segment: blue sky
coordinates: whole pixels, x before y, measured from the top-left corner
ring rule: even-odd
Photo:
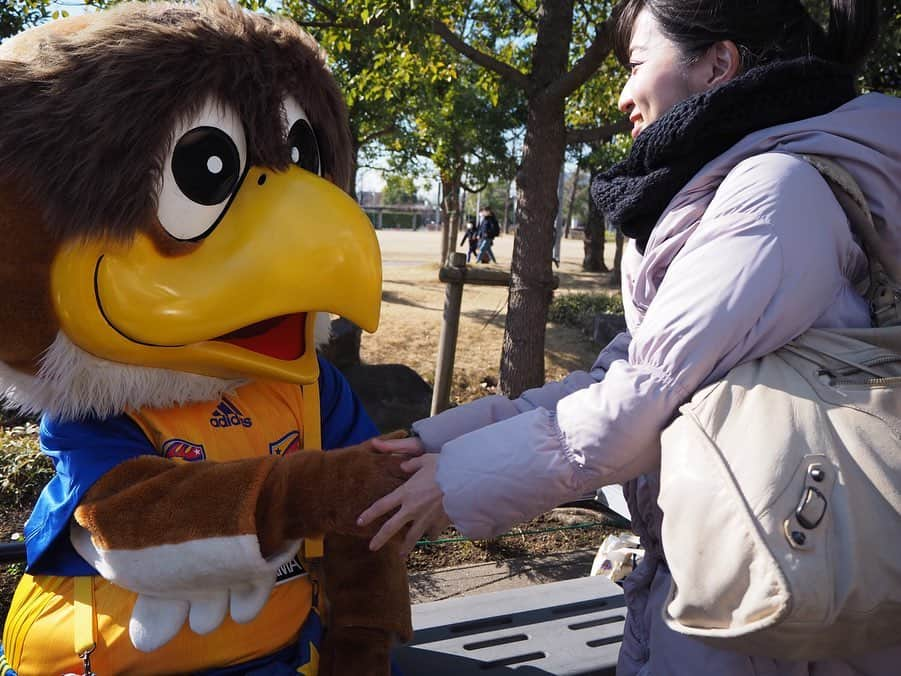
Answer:
[[[52,11],[63,10],[68,11],[70,15],[74,15],[83,13],[86,11],[93,11],[93,9],[85,6],[81,0],[58,0],[60,1],[50,3],[50,10]]]

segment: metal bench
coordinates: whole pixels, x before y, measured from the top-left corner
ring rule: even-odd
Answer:
[[[588,577],[418,604],[413,607],[414,636],[411,642],[396,649],[393,658],[405,676],[458,676],[515,673],[519,676],[614,676],[626,613],[621,588],[604,577]],[[24,545],[17,543],[0,545],[0,563],[24,561]]]
[[[413,606],[414,637],[411,642],[395,650],[394,657],[404,676],[458,676],[511,673],[519,675],[596,676],[614,674],[625,621],[625,606],[621,589],[605,577],[588,577],[420,604]]]

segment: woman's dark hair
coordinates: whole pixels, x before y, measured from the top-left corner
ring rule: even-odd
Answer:
[[[614,48],[617,58],[625,65],[629,59],[629,47],[636,18],[642,9],[648,9],[664,34],[678,46],[689,62],[701,57],[713,43],[723,40],[732,40],[740,50],[742,71],[768,62],[813,56],[859,69],[877,38],[879,15],[879,0],[830,0],[828,29],[824,30],[810,14],[800,0],[626,0],[617,19]]]

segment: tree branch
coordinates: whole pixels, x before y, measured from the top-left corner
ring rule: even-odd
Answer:
[[[326,15],[330,19],[335,22],[337,22],[339,18],[338,12],[330,6],[325,4],[325,3],[314,0],[304,0],[305,4],[306,4]]]
[[[483,191],[487,186],[489,182],[489,179],[485,179],[481,185],[477,187],[467,185],[465,181],[461,179],[460,184],[463,189],[468,192],[472,194],[478,193]]]
[[[432,32],[441,37],[444,42],[453,49],[477,64],[499,75],[502,79],[519,87],[528,90],[531,84],[527,76],[515,68],[487,54],[476,49],[468,44],[455,33],[445,24],[435,19],[432,23]]]
[[[529,19],[534,22],[537,22],[537,16],[533,13],[529,11],[523,6],[519,0],[512,0],[513,6]]]
[[[350,30],[359,29],[360,25],[356,23],[343,23],[339,21],[332,22],[318,21],[301,21],[295,19],[294,22],[299,26],[303,28],[332,28]]]
[[[371,142],[389,135],[398,130],[397,124],[392,123],[392,124],[379,130],[373,132],[360,139],[359,142],[360,147],[364,146]]]
[[[376,18],[364,24],[360,19],[343,14],[332,7],[316,0],[302,0],[305,4],[322,13],[328,18],[328,21],[303,21],[293,18],[300,26],[314,28],[335,28],[347,30],[351,30],[372,29],[380,27],[385,24],[385,17],[380,17]]]
[[[588,80],[597,70],[612,48],[615,19],[611,17],[600,24],[594,39],[583,55],[565,75],[554,82],[547,88],[547,94],[550,99],[566,98]]]
[[[599,127],[589,128],[567,129],[566,134],[566,144],[571,145],[582,143],[589,143],[598,142],[607,139],[615,134],[628,132],[630,127],[629,119],[623,118],[615,122]]]

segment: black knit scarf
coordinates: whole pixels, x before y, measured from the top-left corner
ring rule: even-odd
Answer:
[[[618,226],[625,235],[636,240],[639,251],[643,252],[653,228],[671,199],[704,165],[754,131],[827,113],[855,97],[855,80],[849,69],[815,58],[803,58],[760,66],[717,88],[691,97],[681,102],[642,131],[635,141],[628,157],[597,177],[591,187],[591,194],[599,210],[604,213],[609,224]]]

